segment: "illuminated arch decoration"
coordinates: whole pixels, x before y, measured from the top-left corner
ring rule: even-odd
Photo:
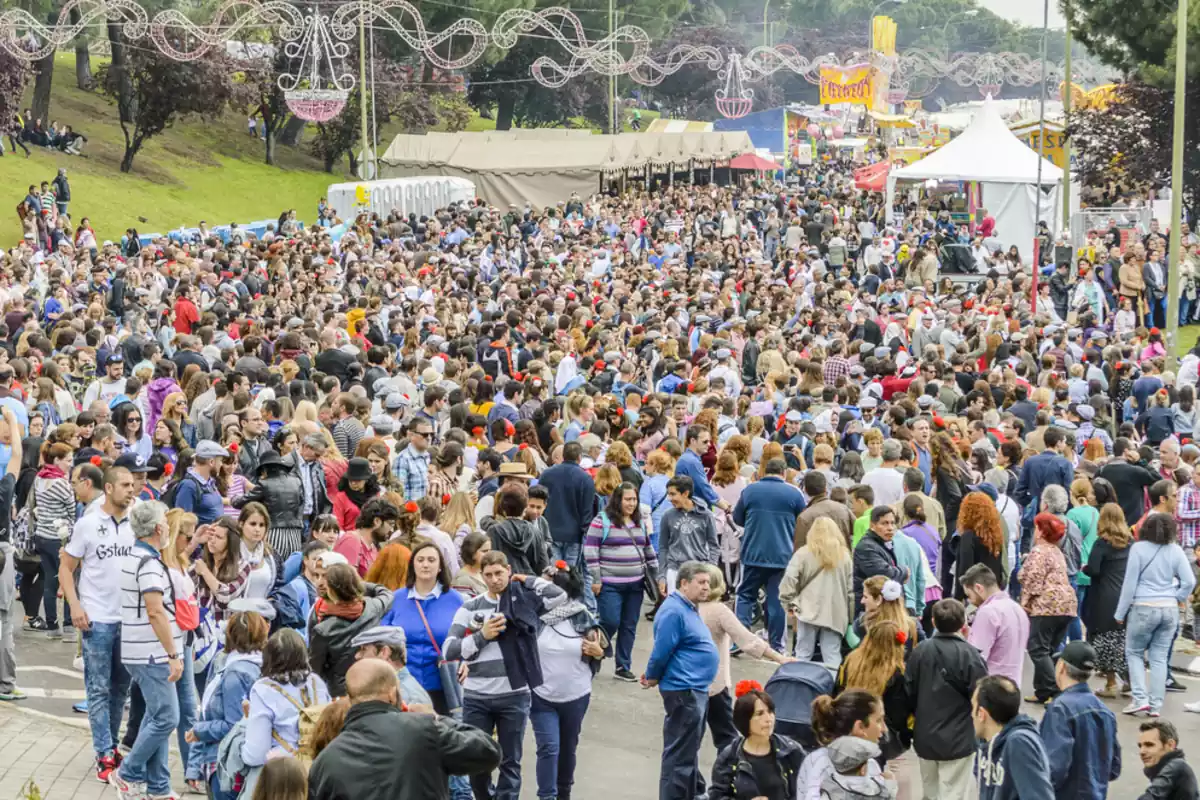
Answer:
[[[737,119],[745,116],[752,110],[754,91],[745,86],[746,72],[739,55],[735,51],[729,55],[728,62],[719,74],[724,80],[724,86],[716,91],[716,105],[718,112],[728,119]]]

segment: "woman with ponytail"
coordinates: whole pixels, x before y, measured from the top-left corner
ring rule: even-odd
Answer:
[[[888,735],[880,745],[884,762],[902,754],[911,744],[911,732],[908,721],[912,710],[905,683],[906,646],[911,635],[911,627],[899,625],[890,620],[879,619],[868,627],[866,636],[860,646],[849,654],[839,670],[834,690],[837,694],[846,689],[862,689],[882,698],[888,731]]]
[[[810,753],[804,760],[798,776],[797,800],[821,800],[821,786],[825,778],[835,772],[827,747],[836,739],[847,736],[853,736],[878,745],[886,732],[884,705],[877,696],[868,691],[854,688],[843,691],[835,698],[828,695],[819,696],[813,701],[811,718],[814,737],[822,746]],[[883,775],[890,783],[895,778],[888,772],[884,772],[874,759],[867,763],[867,777]]]
[[[708,796],[709,800],[731,800],[735,798],[755,798],[759,800],[791,800],[797,797],[798,780],[805,755],[800,745],[788,737],[775,733],[775,703],[758,682],[745,679],[737,684],[732,719],[740,738],[721,749],[713,768],[712,781]]]

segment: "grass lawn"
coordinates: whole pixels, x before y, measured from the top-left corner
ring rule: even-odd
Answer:
[[[1181,357],[1193,348],[1200,337],[1200,325],[1190,325],[1179,328],[1175,351],[1176,355]]]
[[[31,158],[6,152],[0,160],[0,185],[7,188],[0,202],[10,210],[0,214],[0,243],[7,247],[21,238],[21,225],[14,211],[29,185],[51,180],[59,167],[67,167],[72,193],[70,212],[75,223],[87,216],[100,239],[119,239],[127,227],[136,227],[140,233],[162,233],[205,220],[211,225],[275,218],[285,209],[296,208],[300,219],[312,222],[317,202],[330,184],[352,179],[344,158],[330,175],[322,171],[320,161],[309,154],[304,140],[299,148],[276,146],[276,167],[264,164],[264,143],[247,135],[245,116],[229,112],[212,119],[188,119],[150,140],[136,156],[132,174],[118,171],[125,144],[115,105],[96,93],[79,90],[75,84],[75,53],[56,54],[54,82],[49,119],[71,125],[89,138],[82,157],[34,147]],[[495,122],[475,114],[467,126],[468,132],[494,130]],[[380,150],[400,129],[381,125]],[[28,106],[32,96],[32,80],[21,105]],[[643,112],[644,125],[657,116],[654,111]],[[93,70],[102,62],[93,56]]]

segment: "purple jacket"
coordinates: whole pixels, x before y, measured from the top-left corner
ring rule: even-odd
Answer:
[[[939,575],[938,566],[941,549],[940,537],[935,529],[927,523],[913,520],[902,528],[902,532],[916,541],[925,553],[931,570],[935,576]]]
[[[149,418],[144,429],[152,436],[158,420],[162,415],[163,405],[166,397],[173,392],[182,392],[182,390],[173,378],[154,378],[147,388],[147,395],[149,403]]]

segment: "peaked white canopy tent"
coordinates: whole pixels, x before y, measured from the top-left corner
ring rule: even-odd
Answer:
[[[980,204],[996,221],[996,236],[1006,247],[1015,244],[1026,262],[1031,260],[1037,219],[1047,222],[1052,233],[1060,229],[1060,187],[1065,175],[1063,170],[1038,154],[1009,130],[995,103],[989,100],[978,109],[970,123],[961,134],[942,147],[910,165],[890,172],[887,182],[887,208],[892,209],[897,183],[922,183],[930,180],[973,183],[979,186]],[[1041,190],[1038,189],[1038,164],[1041,160]],[[1040,201],[1041,213],[1037,215],[1037,205]]]

